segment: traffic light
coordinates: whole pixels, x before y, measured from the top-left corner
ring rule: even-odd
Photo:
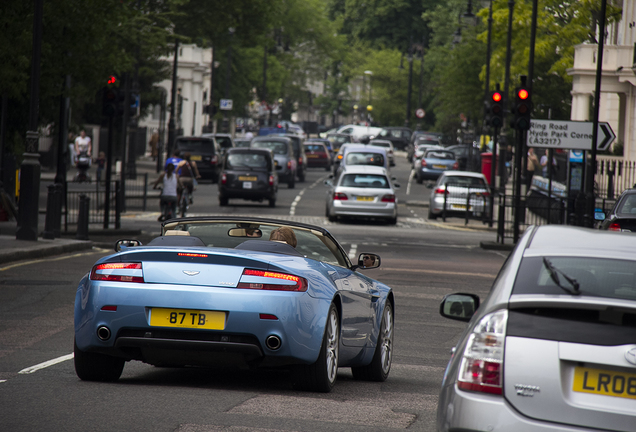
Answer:
[[[497,129],[503,125],[504,110],[503,107],[503,94],[499,91],[492,91],[488,102],[489,108],[489,124]]]
[[[530,124],[532,107],[531,95],[528,89],[524,87],[518,87],[515,91],[515,101],[513,109],[514,115],[513,128],[520,130],[527,130],[530,128]]]
[[[123,111],[123,105],[125,97],[124,92],[119,89],[119,79],[114,75],[110,75],[107,80],[107,84],[102,91],[102,115],[107,117],[120,115]]]

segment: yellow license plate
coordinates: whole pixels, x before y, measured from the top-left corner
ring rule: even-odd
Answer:
[[[308,154],[307,157],[310,158],[318,158],[318,155],[312,154]]]
[[[467,206],[463,205],[452,204],[451,207],[452,209],[456,209],[465,210]]]
[[[184,309],[158,308],[151,308],[150,317],[150,325],[152,326],[185,328],[223,330],[225,326],[225,312],[213,311],[207,311]]]
[[[373,201],[374,199],[373,197],[365,196],[358,196],[356,199],[359,201]]]
[[[200,155],[191,155],[191,160],[194,161],[200,161],[202,160],[202,156]]]
[[[239,181],[257,181],[257,177],[255,176],[239,176]]]
[[[575,367],[573,386],[573,391],[625,398],[636,399],[636,374],[588,368],[584,367]]]
[[[433,168],[438,169],[446,169],[446,166],[444,165],[433,165]]]

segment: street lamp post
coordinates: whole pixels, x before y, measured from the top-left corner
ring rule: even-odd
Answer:
[[[26,148],[20,170],[20,193],[18,219],[16,234],[16,240],[23,240],[38,241],[38,218],[41,165],[39,161],[38,146],[39,142],[38,123],[39,90],[40,78],[40,66],[42,35],[43,0],[34,0],[33,39],[30,84],[31,82],[30,95],[29,129],[26,133]]]
[[[365,70],[367,71],[364,71],[364,74],[369,76],[368,100],[367,113],[367,119],[370,124],[370,112],[369,107],[372,106],[372,80],[373,72],[369,70]]]
[[[232,41],[235,30],[235,28],[231,27],[228,29],[230,37],[230,41],[228,45],[227,58],[226,74],[226,78],[225,99],[230,99],[230,82],[231,72],[232,50]],[[223,128],[223,132],[228,133],[230,132],[230,128],[229,123],[228,114],[227,110],[224,110]]]
[[[173,67],[171,94],[170,115],[168,125],[168,142],[166,148],[167,149],[166,158],[170,157],[172,152],[175,139],[175,120],[177,101],[177,79],[179,47],[179,41],[175,40]]]
[[[409,63],[409,73],[408,80],[407,97],[406,118],[405,125],[407,128],[410,127],[411,111],[412,78],[413,70],[413,57],[412,48],[413,50],[412,41],[412,35],[410,41],[409,51],[408,52],[407,59]]]

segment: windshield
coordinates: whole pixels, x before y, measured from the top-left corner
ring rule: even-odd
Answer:
[[[254,148],[264,148],[272,150],[274,154],[282,155],[286,155],[288,152],[288,148],[286,142],[276,141],[252,141],[250,146]]]
[[[346,157],[346,165],[363,165],[384,166],[384,159],[383,155],[379,153],[365,152],[349,152]]]
[[[463,187],[474,187],[487,188],[487,186],[482,178],[477,177],[459,176],[449,176],[443,178],[443,183],[454,186]]]
[[[340,182],[340,186],[347,187],[372,188],[379,188],[388,189],[390,188],[390,184],[386,176],[381,175],[365,174],[345,174]]]
[[[425,153],[425,158],[428,159],[452,160],[456,159],[454,153],[446,151],[430,150]]]
[[[261,153],[232,153],[228,155],[226,163],[226,169],[244,168],[269,169],[269,158],[265,155]]]
[[[631,215],[636,214],[636,194],[632,195],[629,195],[624,199],[622,204],[618,210],[617,213],[623,215]]]
[[[614,298],[636,301],[636,267],[633,261],[610,259],[554,256],[556,257],[548,257],[550,266],[545,264],[543,257],[528,257],[523,259],[515,283],[513,294],[566,294],[562,288],[558,286],[552,273],[557,271],[561,285],[574,291],[574,284],[567,279],[575,280],[581,295]]]
[[[242,223],[234,221],[187,221],[167,224],[165,228],[170,230],[185,231],[191,236],[199,237],[207,247],[214,247],[233,248],[247,240],[255,238],[249,236],[243,237],[229,236],[229,230],[237,228],[245,228],[247,232],[259,230],[262,234],[259,238],[263,240],[269,239],[271,231],[283,225],[268,223]],[[308,228],[289,225],[284,225],[292,228],[297,238],[296,250],[307,258],[328,263],[347,267],[348,261],[331,238],[322,235],[317,231],[313,231]]]
[[[305,152],[320,152],[325,153],[326,151],[324,145],[320,144],[305,144],[304,149],[305,147]]]

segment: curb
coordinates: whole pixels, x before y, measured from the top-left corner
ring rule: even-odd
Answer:
[[[74,252],[75,252],[93,248],[93,243],[89,241],[76,241],[76,242],[59,245],[55,245],[48,247],[44,247],[36,249],[22,250],[15,250],[5,254],[0,254],[0,264],[2,264],[29,259],[34,259]]]

